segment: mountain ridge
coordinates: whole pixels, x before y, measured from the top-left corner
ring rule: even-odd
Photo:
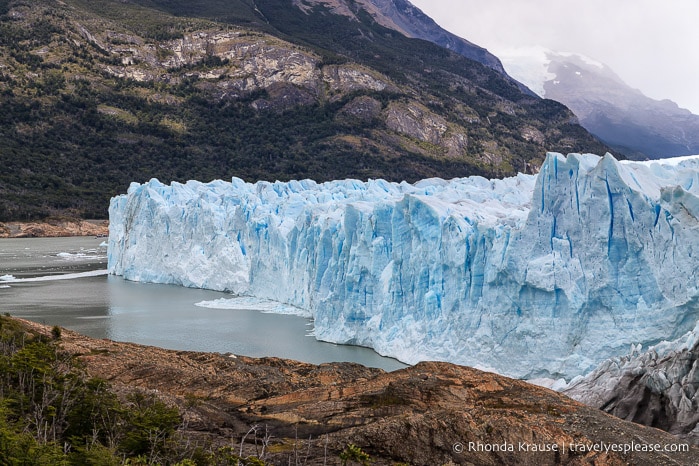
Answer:
[[[539,47],[535,48],[504,51],[502,60],[511,73],[543,97],[554,99],[568,106],[578,117],[581,125],[621,153],[634,159],[654,159],[699,154],[699,115],[695,115],[670,100],[655,100],[644,95],[640,90],[630,87],[607,65],[579,54],[556,52]]]
[[[485,49],[443,29],[433,20],[413,4],[405,0],[358,0],[356,3],[364,7],[379,24],[402,33],[408,37],[426,40],[446,48],[475,61],[480,62],[506,76],[506,71],[497,57]],[[355,16],[349,7],[347,0],[308,0],[304,2],[300,0],[294,0],[294,4],[303,9],[312,4],[334,5],[338,11],[351,17]]]

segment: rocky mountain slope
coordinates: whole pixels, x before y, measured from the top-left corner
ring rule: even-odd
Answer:
[[[408,1],[404,0],[358,0],[357,4],[365,11],[369,13],[376,22],[385,27],[399,32],[408,37],[426,40],[453,51],[472,60],[479,62],[505,75],[506,73],[499,59],[484,48],[472,43],[449,32],[440,27],[437,23]],[[358,20],[352,6],[355,2],[347,0],[294,0],[294,4],[305,11],[311,5],[323,5],[332,8],[333,12],[345,15]]]
[[[642,159],[653,159],[698,154],[699,150],[699,116],[679,107],[670,100],[655,100],[630,87],[606,65],[582,56],[568,53],[559,53],[543,49],[533,49],[512,53],[502,58],[509,72],[516,78],[528,85],[541,96],[561,102],[570,108],[578,117],[582,126],[621,153],[631,158]]]
[[[212,179],[238,176],[247,180],[369,178],[412,181],[430,176],[502,175],[535,170],[547,150],[605,152],[605,148],[577,124],[573,115],[562,105],[526,94],[497,70],[425,41],[411,38],[379,24],[362,5],[352,3],[353,15],[336,14],[330,5],[305,3],[301,9],[290,0],[185,2],[157,0],[38,1],[6,0],[0,2],[0,144],[0,220],[25,220],[60,212],[91,218],[105,218],[109,196],[126,191],[130,181]]]
[[[212,446],[228,445],[243,456],[261,458],[268,464],[341,464],[340,456],[352,444],[378,465],[411,464],[539,465],[544,464],[648,465],[687,465],[699,462],[699,448],[682,446],[682,441],[662,431],[625,422],[548,390],[496,375],[446,363],[423,363],[391,374],[349,363],[314,365],[273,358],[256,359],[209,353],[180,352],[104,340],[94,340],[63,329],[59,344],[83,363],[89,374],[107,380],[121,395],[146,390],[179,409],[185,420],[179,431],[189,442]],[[29,330],[51,335],[51,328],[22,320]]]
[[[599,408],[620,418],[665,430],[699,444],[699,327],[695,329],[676,341],[664,342],[640,352],[640,346],[632,348],[631,355],[607,360],[594,371],[584,377],[573,381],[562,393],[591,406]]]

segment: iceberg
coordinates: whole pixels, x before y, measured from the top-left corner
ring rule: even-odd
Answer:
[[[523,175],[496,181],[475,177],[448,180],[426,179],[414,184],[349,180],[318,183],[310,180],[247,183],[241,180],[163,184],[154,179],[144,184],[132,183],[126,194],[111,199],[108,270],[127,279],[227,291],[235,295],[275,301],[307,311],[314,319],[316,337],[321,340],[366,346],[410,364],[423,360],[444,360],[523,378],[570,378],[586,373],[607,358],[625,354],[631,344],[651,345],[678,337],[693,328],[699,318],[699,295],[695,254],[699,254],[699,156],[646,162],[621,162],[608,155],[549,153],[538,175]]]

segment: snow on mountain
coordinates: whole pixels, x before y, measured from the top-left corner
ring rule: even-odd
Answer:
[[[558,52],[539,46],[511,48],[502,49],[498,54],[504,66],[509,73],[541,97],[547,97],[545,86],[552,85],[556,86],[560,84],[555,71],[557,64],[569,62],[596,68],[595,72],[602,72],[609,77],[613,77],[621,82],[611,69],[602,63],[584,55],[567,52]],[[579,70],[575,70],[576,76],[581,77],[583,73]]]
[[[671,162],[619,162],[611,156],[549,154],[538,176],[522,175],[498,181],[476,177],[449,180],[429,179],[414,184],[348,180],[318,184],[310,180],[251,184],[239,180],[165,185],[155,180],[142,185],[133,183],[127,194],[111,199],[108,270],[127,279],[230,291],[234,294],[278,301],[311,312],[317,339],[368,346],[409,363],[432,358],[485,368],[516,377],[571,377],[585,373],[606,358],[624,354],[631,344],[647,345],[681,336],[699,321],[699,288],[695,260],[699,219],[699,156]]]
[[[699,152],[699,116],[679,107],[669,100],[658,101],[647,97],[640,91],[629,86],[607,66],[591,58],[578,54],[557,52],[541,47],[527,47],[501,50],[498,54],[507,72],[540,96],[558,101],[569,107],[577,116],[582,126],[616,150],[630,158],[649,159],[687,155]]]
[[[531,90],[541,97],[545,96],[544,84],[555,79],[556,75],[550,72],[548,68],[551,61],[549,57],[551,51],[542,47],[528,47],[524,48],[507,49],[500,53],[501,61],[509,74],[513,76]]]

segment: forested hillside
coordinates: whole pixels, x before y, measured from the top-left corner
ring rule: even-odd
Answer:
[[[319,6],[300,9],[289,0],[186,2],[182,1],[50,0],[0,0],[0,199],[0,221],[34,219],[56,214],[105,219],[109,198],[126,190],[131,181],[143,182],[155,176],[164,182],[240,177],[249,181],[304,178],[320,181],[348,177],[414,181],[429,176],[451,177],[478,174],[491,177],[535,170],[548,150],[602,152],[606,149],[577,124],[571,112],[560,104],[526,95],[498,72],[425,41],[411,39],[379,25],[360,9],[353,20]]]

